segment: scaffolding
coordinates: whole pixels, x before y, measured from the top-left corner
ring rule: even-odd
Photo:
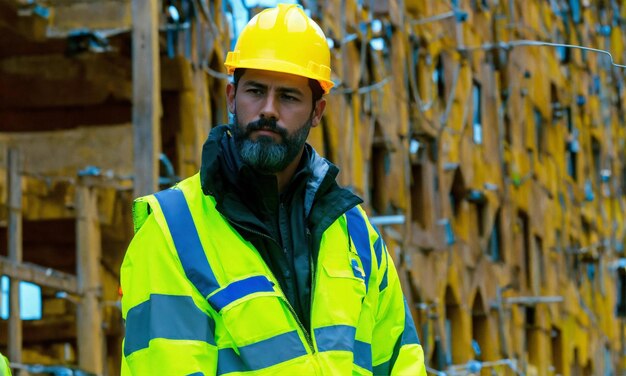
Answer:
[[[339,182],[363,197],[392,254],[415,319],[429,369],[435,374],[463,374],[488,369],[498,374],[594,374],[624,370],[624,324],[613,308],[625,306],[619,298],[621,269],[606,268],[623,254],[625,238],[624,133],[624,2],[496,1],[301,1],[326,32],[331,48],[334,88],[321,126],[312,130],[309,140],[316,150],[342,168]],[[7,252],[0,251],[0,273],[11,277],[10,318],[0,336],[14,364],[26,366],[38,360],[34,354],[53,352],[40,343],[62,341],[64,349],[77,349],[78,357],[48,356],[99,374],[117,374],[123,329],[119,314],[118,271],[132,228],[129,209],[132,197],[147,194],[197,172],[203,143],[211,125],[229,122],[223,94],[228,78],[221,65],[234,37],[236,1],[183,0],[156,2],[117,0],[73,2],[61,0],[34,1],[0,0],[0,60],[0,130],[8,143],[20,146],[7,151],[5,191]],[[57,302],[72,320],[49,326],[62,337],[19,319],[18,281],[30,281],[47,289],[46,306]],[[35,163],[64,159],[62,155],[33,154],[36,149],[70,144],[78,159],[43,172]],[[43,246],[32,239],[47,226],[52,229],[41,236],[54,245]],[[250,16],[260,10],[252,6],[243,10]],[[95,139],[115,142],[89,145]]]

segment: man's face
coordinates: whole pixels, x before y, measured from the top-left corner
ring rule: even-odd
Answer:
[[[263,173],[272,174],[283,171],[290,163],[298,161],[311,128],[319,123],[326,102],[321,98],[313,107],[311,90],[308,85],[308,79],[300,76],[260,70],[247,69],[240,79],[236,88],[231,83],[227,89],[229,110],[235,115],[235,125],[233,129],[236,146],[243,161]]]

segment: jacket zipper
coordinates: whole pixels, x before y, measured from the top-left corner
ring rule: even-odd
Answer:
[[[311,354],[315,354],[316,352],[311,336],[309,332],[301,322],[292,306],[289,302],[281,288],[279,283],[274,283],[280,293],[280,297],[287,306],[295,319],[299,327],[302,331],[311,352]],[[226,218],[231,224],[244,230],[249,232],[263,237],[273,242],[280,247],[276,240],[265,234],[251,229],[244,226],[233,221],[228,218]],[[268,269],[268,272],[272,277],[276,282],[276,278],[271,270]],[[313,290],[311,292],[311,302],[312,300]],[[307,228],[307,234],[310,234],[309,230]]]
[[[309,308],[310,310],[311,316],[310,320],[312,324],[313,318],[313,301],[316,282],[315,275],[316,277],[316,273],[314,265],[318,263],[314,263],[313,256],[311,252],[309,255],[310,277],[311,281],[310,304]],[[309,249],[312,249],[311,244],[311,239],[312,235],[310,230],[307,225],[306,230],[306,236]]]
[[[310,304],[310,316],[311,326],[313,321],[313,304],[316,281],[315,277],[316,275],[314,265],[313,261],[313,257],[312,253],[309,254],[310,260],[310,275],[311,281]],[[314,359],[315,375],[323,375],[322,371],[320,367],[319,359],[317,357],[317,353],[313,352]],[[312,249],[311,245],[311,241],[312,235],[308,225],[306,225],[306,236],[309,249]]]

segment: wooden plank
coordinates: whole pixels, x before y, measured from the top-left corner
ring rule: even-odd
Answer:
[[[76,277],[70,274],[49,268],[30,263],[18,263],[0,255],[0,274],[6,275],[17,280],[31,282],[41,286],[45,286],[73,294],[78,294],[77,282]]]
[[[80,368],[102,375],[104,367],[102,354],[103,348],[102,311],[100,307],[100,297],[102,289],[100,272],[101,240],[100,225],[98,220],[97,197],[94,188],[79,184],[76,188],[77,228],[76,234],[77,238],[77,274],[78,290],[82,296],[77,307],[77,344]]]
[[[76,340],[76,328],[74,316],[65,316],[61,318],[48,319],[24,322],[24,344],[40,344],[43,342],[67,342]],[[0,346],[5,346],[7,343],[6,327],[8,325],[0,320]]]
[[[50,108],[30,109],[0,109],[0,117],[2,121],[0,124],[0,131],[5,132],[24,132],[58,130],[69,129],[85,126],[130,123],[132,118],[131,104],[124,102],[108,102],[103,104],[88,106],[74,106]]]
[[[13,56],[0,59],[0,95],[0,107],[4,109],[86,106],[101,104],[111,100],[118,101],[128,101],[132,100],[131,87],[131,68],[129,59],[116,53],[88,54],[78,58],[68,56],[64,53],[24,56]]]
[[[129,29],[131,26],[131,13],[130,0],[109,0],[87,1],[62,1],[54,0],[49,2],[52,12],[54,12],[54,16],[51,20],[51,29],[58,33],[64,34],[79,29],[83,29],[87,27],[91,29],[109,30],[118,29]]]
[[[43,343],[51,343],[72,342],[76,340],[77,336],[76,320],[74,315],[64,315],[53,317],[45,317],[41,320],[23,321],[24,345],[40,345]],[[118,315],[117,317],[110,317],[105,324],[107,335],[111,336],[118,335],[123,332],[121,325],[121,320]],[[5,347],[7,344],[7,323],[4,321],[0,321],[0,347]],[[119,373],[119,366],[115,373],[109,373],[109,375],[114,375]],[[121,354],[121,351],[116,353],[110,352],[114,356]],[[121,345],[121,341],[114,343],[117,344]]]
[[[0,32],[3,37],[7,34],[6,31],[13,35],[32,40],[43,40],[46,36],[46,30],[49,20],[34,12],[28,15],[20,15],[15,1],[0,0]]]
[[[0,136],[0,150],[6,150],[7,145],[12,145],[21,151],[24,169],[31,176],[44,175],[48,177],[61,177],[74,178],[78,171],[82,170],[89,166],[97,166],[103,173],[109,170],[116,175],[132,175],[132,140],[133,130],[131,124],[112,124],[107,126],[97,127],[84,127],[71,130],[43,132],[25,132]]]
[[[196,100],[197,100],[194,123],[194,134],[195,138],[194,143],[193,153],[189,159],[193,160],[196,164],[196,170],[198,170],[201,164],[202,148],[210,130],[209,125],[211,122],[212,111],[211,113],[211,94],[208,87],[209,83],[207,75],[203,70],[196,70],[194,73],[194,85]],[[189,163],[190,161],[184,161]]]
[[[22,191],[20,169],[21,171],[20,154],[18,149],[13,148],[8,150],[7,173],[8,199],[9,218],[8,219],[8,250],[9,260],[15,263],[21,263],[23,251],[22,246],[22,217],[21,213],[22,205]],[[19,292],[19,279],[11,277],[10,281],[9,304],[9,335],[8,354],[10,361],[20,363],[22,359],[22,324],[20,315]]]
[[[64,53],[67,47],[67,40],[64,38],[47,39],[43,41],[31,41],[22,37],[12,37],[7,34],[0,38],[0,58],[15,56],[49,54],[60,54]]]
[[[180,93],[179,100],[179,109],[180,129],[177,136],[178,165],[176,169],[177,174],[183,177],[188,177],[196,173],[200,168],[202,148],[204,142],[208,136],[209,130],[207,126],[210,122],[210,112],[208,86],[206,75],[203,71],[197,70],[193,76],[193,81],[194,85],[193,90],[187,90]]]
[[[156,191],[158,187],[159,167],[159,156],[161,147],[160,126],[161,105],[160,101],[160,74],[158,32],[159,19],[157,2],[137,0],[132,0],[133,29],[132,37],[133,61],[133,106],[135,181],[134,196],[142,196]]]
[[[174,91],[193,90],[193,70],[190,61],[181,56],[176,56],[173,58],[162,57],[160,61],[160,82],[162,91]]]

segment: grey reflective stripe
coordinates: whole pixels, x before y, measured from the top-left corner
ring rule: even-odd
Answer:
[[[254,371],[273,366],[308,354],[301,339],[296,331],[281,334],[246,346],[239,347],[239,356],[232,348],[218,349],[218,375],[234,372]]]
[[[356,329],[355,327],[344,325],[335,325],[333,326],[328,326],[314,329],[315,340],[319,352],[328,351],[348,351],[352,352],[354,348],[354,344]]]
[[[237,353],[231,348],[218,349],[218,354],[217,375],[222,375],[227,374],[233,372],[244,372],[249,370],[243,362]]]
[[[405,298],[404,300],[405,322],[405,326],[402,334],[401,345],[403,346],[407,344],[420,344],[420,343],[411,313],[407,302]]]
[[[354,349],[354,364],[355,364],[367,370],[372,371],[372,359],[371,344],[357,340],[356,339]]]
[[[301,339],[296,331],[281,334],[262,341],[245,346],[239,348],[241,359],[249,366],[251,370],[256,370],[275,365],[279,363],[299,357],[308,354]]]
[[[343,325],[336,325],[332,326],[322,327],[314,330],[315,338],[319,352],[330,351],[348,351],[353,353],[354,364],[371,371],[372,369],[372,361],[371,344],[363,341],[355,340],[356,328],[351,326]]]
[[[387,363],[390,371],[392,370],[398,357],[401,350],[402,346],[406,345],[415,344],[420,344],[418,336],[416,330],[407,301],[404,298],[404,302],[405,324],[404,329],[402,333],[397,340],[394,347],[394,351],[391,358]]]
[[[175,340],[188,340],[201,341],[215,346],[214,332],[215,324],[212,318],[207,315],[197,307],[190,296],[184,296],[152,294],[148,300],[132,308],[128,312],[126,320],[126,334],[124,346],[124,355],[128,356],[136,351],[147,348],[152,339],[161,338]]]

